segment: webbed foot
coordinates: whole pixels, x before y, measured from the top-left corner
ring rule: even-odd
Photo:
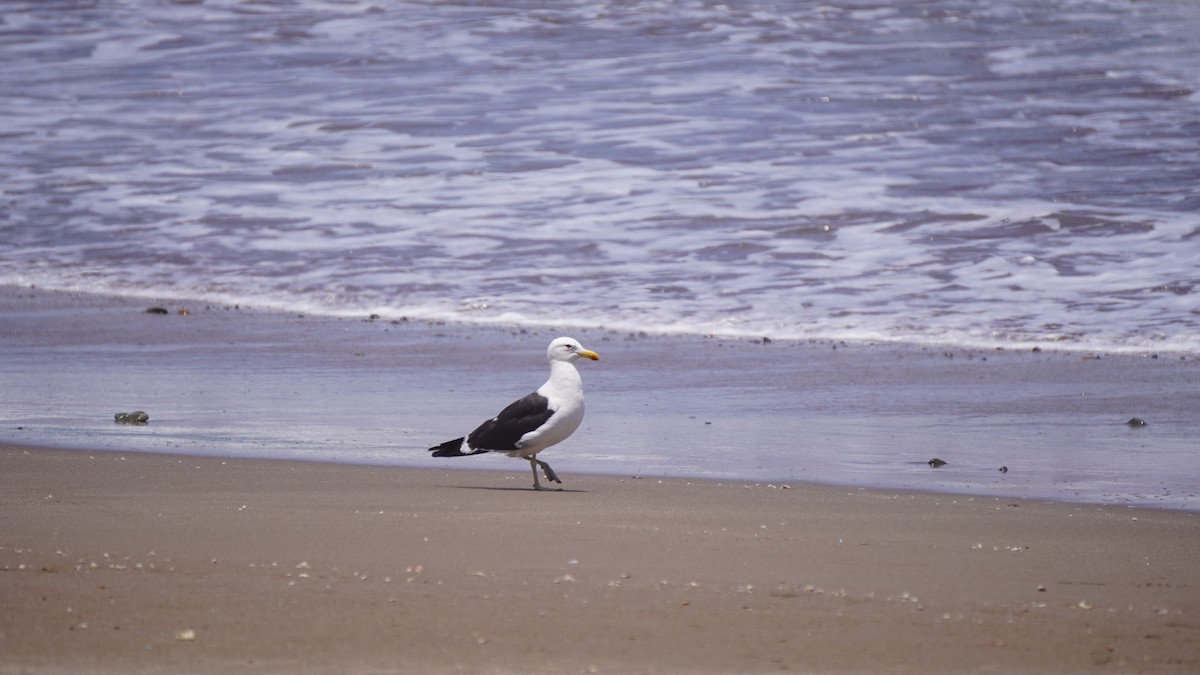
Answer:
[[[542,468],[546,479],[556,483],[563,483],[548,463],[540,460],[535,460],[540,467]]]
[[[548,481],[562,484],[562,482],[550,466],[545,462],[531,457],[530,460],[534,481],[534,489],[538,491],[561,491],[563,488],[551,488],[543,487],[540,483],[537,470],[540,465]]]

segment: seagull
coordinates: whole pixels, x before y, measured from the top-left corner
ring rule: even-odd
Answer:
[[[550,343],[547,352],[551,372],[548,380],[534,392],[513,402],[494,417],[484,422],[468,435],[430,448],[434,457],[457,457],[492,452],[500,452],[530,460],[535,490],[548,490],[538,480],[538,467],[542,469],[547,480],[556,483],[562,482],[547,462],[536,458],[539,452],[568,438],[580,426],[584,412],[582,379],[574,364],[580,358],[598,361],[600,357],[596,352],[586,349],[574,338],[560,337]]]

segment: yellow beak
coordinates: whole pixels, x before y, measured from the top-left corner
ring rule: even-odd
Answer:
[[[596,352],[585,349],[580,350],[576,353],[582,357],[595,361],[600,360],[600,356]]]

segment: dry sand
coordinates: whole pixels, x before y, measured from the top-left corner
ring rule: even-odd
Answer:
[[[564,493],[530,492],[525,471],[424,470],[139,454],[73,452],[4,446],[0,459],[0,673],[278,672],[399,673],[725,673],[1200,672],[1200,513],[844,488],[571,475]]]

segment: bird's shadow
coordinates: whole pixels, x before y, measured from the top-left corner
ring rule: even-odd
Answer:
[[[586,490],[568,489],[544,490],[539,491],[532,488],[512,487],[475,486],[463,485],[441,485],[440,487],[451,489],[494,491],[525,492],[546,492],[569,493],[576,493],[581,494],[590,492]]]

